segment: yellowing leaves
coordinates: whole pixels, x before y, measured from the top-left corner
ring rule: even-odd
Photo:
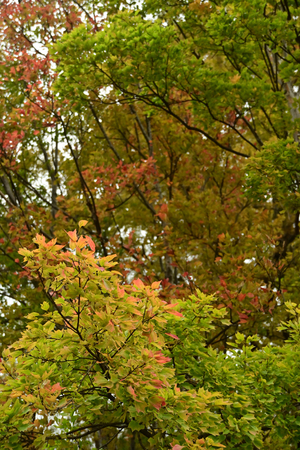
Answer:
[[[208,13],[211,11],[211,7],[209,2],[207,1],[199,0],[195,0],[195,1],[189,4],[189,9],[199,15],[203,15]]]
[[[143,282],[141,281],[143,280],[137,279],[133,280],[134,287],[135,286],[140,289],[143,289],[145,287]]]
[[[95,252],[95,244],[92,239],[88,236],[86,236],[86,241],[90,247],[93,252]]]
[[[159,289],[161,282],[162,281],[157,281],[159,282],[154,282],[151,284],[151,288],[154,289]]]
[[[69,237],[72,240],[70,241],[76,242],[77,240],[77,233],[75,229],[74,231],[72,231],[66,232]]]
[[[234,76],[230,78],[231,83],[234,84],[235,84],[240,80],[241,76],[240,74],[238,74],[234,75]]]
[[[85,227],[88,223],[88,221],[86,220],[80,220],[78,224],[79,228]]]

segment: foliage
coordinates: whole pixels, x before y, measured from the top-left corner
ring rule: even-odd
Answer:
[[[95,0],[3,0],[0,10],[0,113],[0,296],[1,352],[31,333],[26,328],[28,314],[36,314],[30,325],[39,329],[55,313],[54,306],[43,289],[40,278],[23,265],[18,248],[34,252],[41,243],[31,243],[36,233],[63,246],[67,235],[82,220],[82,231],[95,242],[95,259],[117,254],[117,270],[123,277],[111,284],[131,293],[133,279],[138,279],[152,292],[151,284],[161,282],[155,298],[167,304],[179,303],[178,308],[185,318],[168,318],[165,325],[154,325],[162,354],[177,360],[175,369],[170,361],[158,367],[167,371],[168,389],[178,386],[181,394],[204,388],[201,395],[220,393],[220,401],[230,402],[218,408],[207,399],[204,420],[221,423],[218,436],[202,430],[199,439],[212,439],[230,448],[257,448],[262,439],[264,448],[284,448],[297,442],[297,343],[288,343],[298,325],[287,325],[299,305],[299,129],[299,4],[293,0],[263,2],[255,0],[210,1],[190,0],[99,1]],[[73,413],[74,425],[68,424],[73,406],[89,401],[82,390],[76,364],[65,371],[73,376],[61,382],[77,398],[54,416],[59,424],[48,433],[66,433],[87,424],[84,413]],[[174,443],[171,435],[158,430],[158,411],[149,404],[144,425],[162,447],[193,445],[186,442],[175,413],[164,421],[174,427]],[[139,450],[150,445],[141,430],[133,430],[127,425],[108,446]],[[99,448],[113,437],[114,430],[107,427],[82,438],[79,445]],[[22,436],[23,447],[46,444],[31,444],[39,435],[38,424]],[[188,440],[198,439],[194,432],[200,419],[190,416],[185,434]],[[118,397],[120,407],[128,420],[133,416],[128,401]],[[231,350],[242,334],[251,351]],[[245,399],[245,405],[234,410],[236,385]],[[57,383],[62,375],[57,367],[49,379],[50,387]],[[255,415],[255,430],[241,418],[249,413]],[[195,342],[180,327],[186,320],[195,337]],[[21,355],[10,360],[12,370],[19,371]],[[34,367],[30,356],[39,346],[22,355]],[[216,314],[226,308],[226,322]],[[64,330],[62,322],[48,333]],[[50,302],[48,313],[41,308],[45,301]],[[283,375],[292,360],[291,375]],[[203,305],[200,317],[196,311],[199,301]],[[64,389],[56,392],[62,400]],[[55,257],[64,258],[58,249]],[[215,317],[210,327],[208,317]],[[117,293],[113,301],[121,301]]]
[[[138,436],[142,448],[204,449],[223,448],[270,448],[278,443],[286,447],[299,442],[300,422],[298,415],[299,365],[299,322],[285,325],[293,328],[294,340],[283,348],[266,347],[260,352],[253,352],[256,336],[246,338],[239,332],[234,346],[242,349],[232,350],[231,358],[206,346],[205,335],[217,323],[227,326],[226,310],[213,307],[214,299],[199,292],[185,301],[169,304],[159,298],[159,282],[147,287],[139,278],[130,285],[120,284],[111,257],[95,258],[93,241],[89,237],[79,236],[75,232],[69,232],[70,244],[65,251],[53,240],[47,243],[44,237],[36,235],[36,250],[21,249],[30,276],[39,279],[43,285],[46,299],[41,306],[43,313],[32,313],[27,316],[28,324],[22,338],[5,351],[2,363],[0,423],[1,442],[4,449],[38,448],[42,449],[77,448],[77,441],[82,448],[89,448],[91,437],[97,430],[108,429],[106,445],[128,428]],[[299,315],[299,309],[290,303],[289,307],[294,315]]]
[[[298,197],[299,187],[299,151],[297,143],[290,140],[285,141],[279,141],[274,144],[266,145],[262,151],[256,156],[252,158],[247,168],[249,172],[247,175],[247,191],[248,195],[260,201],[272,201],[273,205],[291,213],[296,213],[299,209],[299,201]]]

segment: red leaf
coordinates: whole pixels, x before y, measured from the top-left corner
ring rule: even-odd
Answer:
[[[170,359],[172,358],[166,357],[161,353],[163,352],[157,352],[155,356],[154,356],[156,360],[159,364],[164,364],[172,360]]]
[[[127,390],[130,394],[136,398],[137,396],[134,390],[130,385],[127,389]]]
[[[160,286],[161,281],[157,281],[159,282],[154,282],[151,284],[151,288],[154,289],[158,289]]]
[[[163,384],[164,383],[160,380],[158,379],[154,379],[153,378],[152,383],[155,387],[159,389],[160,388],[162,388]]]
[[[158,410],[163,406],[167,405],[166,404],[165,399],[163,397],[155,396],[153,400],[155,401],[151,402],[152,406]]]
[[[184,448],[185,447],[178,444],[174,445],[176,446],[173,446],[171,450],[180,450]]]
[[[164,333],[167,335],[173,338],[174,339],[179,340],[179,337],[173,334],[169,333]]]
[[[224,279],[222,277],[220,280],[220,284],[224,287],[228,286],[227,285]]]
[[[176,311],[172,310],[170,310],[166,311],[170,314],[180,317],[184,317],[183,314],[180,313]]]
[[[166,219],[167,215],[164,213],[159,213],[155,215],[158,217],[163,221]]]

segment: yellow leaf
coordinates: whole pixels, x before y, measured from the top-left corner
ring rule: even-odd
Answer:
[[[79,228],[86,226],[88,223],[88,221],[86,220],[80,220],[78,224]]]
[[[230,81],[233,83],[231,84],[235,84],[240,80],[241,76],[238,74],[234,75],[231,79],[230,77]]]

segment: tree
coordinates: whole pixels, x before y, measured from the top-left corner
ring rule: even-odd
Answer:
[[[260,351],[253,351],[257,336],[247,337],[237,332],[235,347],[230,357],[207,346],[205,336],[217,323],[227,324],[226,309],[213,308],[213,299],[199,292],[184,301],[169,304],[159,298],[159,282],[147,287],[139,278],[130,285],[120,284],[112,260],[114,256],[94,258],[95,245],[89,237],[78,236],[75,231],[67,233],[70,238],[69,249],[57,244],[55,239],[47,243],[42,235],[37,235],[34,241],[37,249],[20,249],[32,278],[37,278],[42,283],[46,299],[41,306],[43,313],[29,313],[27,329],[10,350],[5,350],[1,365],[0,422],[1,446],[5,449],[37,448],[42,449],[77,448],[92,448],[92,438],[98,430],[106,430],[106,441],[101,448],[117,448],[109,445],[119,436],[122,448],[126,448],[126,430],[135,433],[140,448],[204,449],[225,448],[297,448],[300,434],[300,420],[298,415],[299,365],[300,310],[292,302],[288,304],[289,312],[298,317],[298,322],[282,325],[292,330],[292,340],[282,348],[269,346]]]
[[[280,155],[290,139],[297,141],[297,104],[290,99],[298,95],[294,53],[297,49],[297,6],[248,2],[209,4],[178,2],[174,4],[152,2],[123,10],[118,3],[76,2],[22,2],[18,4],[6,1],[1,8],[2,58],[1,70],[2,88],[1,226],[2,346],[9,344],[19,335],[24,326],[23,318],[29,311],[38,311],[42,298],[38,293],[38,286],[26,278],[17,254],[18,246],[29,246],[37,230],[48,238],[64,239],[64,229],[71,230],[80,219],[89,219],[87,232],[95,238],[98,251],[104,256],[116,252],[125,281],[138,274],[147,283],[162,280],[164,298],[183,298],[197,287],[209,294],[219,291],[220,302],[230,309],[231,325],[216,332],[217,339],[210,341],[223,350],[238,329],[257,331],[264,342],[282,342],[285,336],[276,327],[285,316],[284,299],[298,302],[298,209],[284,204],[281,196],[272,191],[269,185],[260,184],[258,197],[247,180],[262,180],[260,163],[247,165],[262,153],[262,148],[271,148],[274,155]],[[297,178],[290,187],[288,179],[283,177],[288,192],[297,191]],[[286,38],[282,49],[282,35],[285,31]]]
[[[116,254],[124,286],[139,277],[146,287],[161,280],[159,298],[171,304],[187,299],[200,291],[209,297],[213,293],[212,308],[228,311],[228,322],[218,321],[204,332],[205,348],[218,352],[218,360],[212,359],[212,367],[226,368],[236,375],[235,362],[226,359],[240,332],[251,343],[258,374],[266,350],[286,368],[290,347],[285,343],[291,331],[280,326],[281,322],[288,322],[294,309],[289,302],[298,305],[299,274],[298,65],[298,3],[291,1],[263,3],[252,0],[227,2],[158,1],[128,2],[81,0],[15,2],[4,0],[0,10],[0,29],[2,45],[0,51],[1,124],[0,193],[0,292],[1,350],[18,340],[27,323],[25,317],[30,313],[44,314],[41,307],[46,297],[39,279],[29,276],[18,254],[19,247],[34,251],[32,240],[37,232],[48,240],[57,239],[58,246],[65,243],[65,230],[72,231],[80,220],[88,221],[82,230],[95,241],[97,258]],[[277,441],[267,426],[259,422],[263,429],[264,445],[284,447],[287,441],[286,431],[278,431]],[[219,389],[207,383],[205,374],[200,385],[215,393]],[[297,420],[292,408],[278,414]],[[134,433],[129,445],[140,445]],[[130,439],[125,431],[117,439]],[[283,348],[273,351],[269,344]],[[296,443],[296,432],[289,431]]]

